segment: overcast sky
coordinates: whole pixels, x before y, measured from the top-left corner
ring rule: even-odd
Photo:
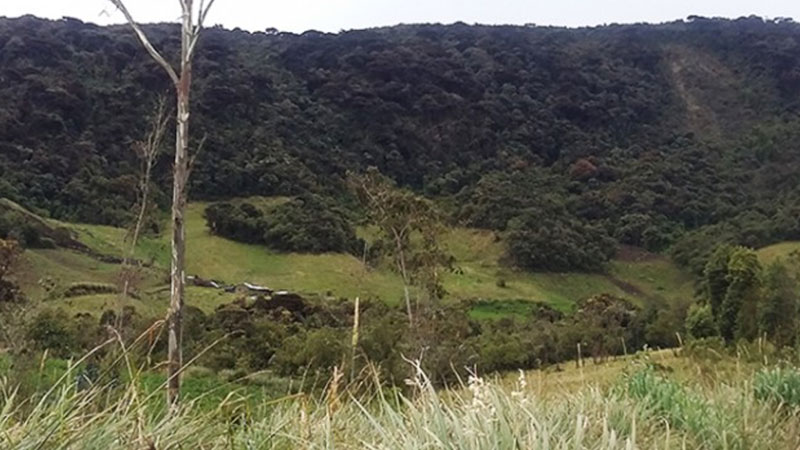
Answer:
[[[534,23],[544,25],[582,26],[608,23],[661,22],[684,18],[692,14],[704,16],[739,17],[753,14],[770,18],[781,17],[800,18],[800,0],[281,0],[218,0],[207,21],[230,28],[236,27],[256,31],[271,27],[284,31],[300,32],[310,29],[333,32],[350,29],[407,23],[433,22],[448,23],[456,22],[496,24],[517,24]],[[0,0],[0,15],[13,17],[28,14],[57,19],[66,16],[103,24],[120,22],[122,17],[107,0]],[[127,0],[126,5],[139,22],[177,21],[179,8],[177,0]]]

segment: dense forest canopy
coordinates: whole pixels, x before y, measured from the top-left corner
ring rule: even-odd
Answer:
[[[375,166],[399,184],[438,199],[460,223],[508,232],[517,264],[537,269],[592,268],[613,253],[613,241],[661,251],[671,248],[677,260],[699,271],[709,250],[720,241],[753,246],[800,236],[797,144],[800,133],[800,26],[788,20],[767,21],[754,17],[731,20],[696,18],[659,25],[621,25],[576,29],[507,26],[413,25],[325,34],[255,33],[217,28],[206,30],[196,62],[193,128],[206,139],[192,175],[191,197],[199,200],[257,195],[314,196],[341,200],[346,197],[345,172]],[[101,27],[70,19],[47,21],[28,16],[0,21],[0,195],[64,220],[127,224],[135,198],[137,161],[130,143],[142,137],[155,97],[168,91],[170,83],[124,27]],[[148,25],[154,43],[170,56],[179,44],[176,25]],[[168,201],[169,151],[158,165],[155,198],[163,207]],[[543,261],[530,247],[557,236],[560,242],[553,251],[563,255],[563,262]]]

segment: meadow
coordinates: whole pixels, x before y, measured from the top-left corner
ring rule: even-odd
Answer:
[[[503,263],[504,244],[492,231],[452,227],[442,237],[444,246],[455,259],[455,270],[445,275],[445,301],[482,300],[494,303],[494,315],[518,315],[520,303],[534,301],[548,304],[564,312],[569,312],[577,301],[602,292],[628,299],[642,307],[649,303],[685,301],[693,296],[692,278],[664,256],[640,251],[624,251],[619,258],[612,261],[605,273],[552,273],[517,270]],[[235,242],[209,233],[203,217],[205,202],[190,203],[187,212],[187,273],[228,283],[248,282],[313,296],[378,299],[390,304],[400,303],[402,286],[399,276],[388,267],[369,268],[356,256],[336,253],[310,254],[277,252],[263,246]],[[25,254],[19,275],[19,284],[31,300],[48,298],[41,281],[48,278],[63,288],[76,283],[118,283],[119,266],[65,249],[29,249]],[[140,281],[141,296],[147,301],[119,300],[116,295],[99,294],[74,297],[58,303],[70,311],[98,314],[108,307],[133,306],[144,315],[160,316],[167,303],[165,274],[169,264],[169,237],[165,234],[142,237],[135,251],[135,257],[150,266]],[[65,226],[74,232],[79,241],[100,254],[123,256],[127,251],[124,229],[110,226],[65,223],[46,219],[55,226]],[[189,287],[186,302],[210,314],[219,305],[231,302],[235,296],[220,291]],[[261,198],[261,202],[275,202],[281,199]],[[368,230],[362,229],[358,232],[368,240]]]

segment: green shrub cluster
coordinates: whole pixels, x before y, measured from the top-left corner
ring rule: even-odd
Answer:
[[[797,339],[798,321],[797,315],[800,310],[800,298],[797,293],[797,279],[782,260],[778,260],[763,268],[755,252],[748,248],[723,244],[716,248],[706,262],[701,282],[702,296],[699,303],[690,308],[685,323],[689,335],[696,338],[702,338],[719,335],[729,343],[739,339],[752,340],[763,335],[779,347],[795,345]]]
[[[21,213],[8,209],[0,208],[0,239],[9,239],[17,241],[20,245],[26,248],[52,248],[56,247],[55,241],[40,230],[40,227],[33,223]]]
[[[352,348],[353,303],[345,300],[336,301],[308,299],[290,294],[252,300],[242,300],[220,307],[210,315],[189,306],[185,312],[184,349],[187,355],[202,355],[196,364],[218,371],[239,371],[249,373],[265,370],[288,377],[301,377],[311,373],[327,374],[336,366],[357,371],[369,364],[377,368],[381,379],[396,384],[413,375],[407,359],[419,359],[422,367],[435,384],[450,384],[467,375],[466,368],[470,367],[486,372],[537,368],[581,357],[599,360],[636,350],[649,343],[646,338],[651,324],[640,309],[625,301],[611,296],[597,296],[581,302],[574,313],[566,316],[543,306],[530,307],[521,315],[495,320],[475,320],[470,317],[469,305],[439,305],[421,309],[412,328],[403,309],[378,302],[361,302],[358,345]],[[88,316],[70,317],[59,310],[45,309],[35,315],[28,325],[26,335],[34,349],[65,357],[87,351],[107,334],[106,325],[112,325],[126,336],[135,337],[150,325],[129,309],[120,316],[108,310],[98,322]],[[157,361],[166,353],[165,343],[156,339],[152,342],[150,358]]]
[[[242,242],[262,244],[279,251],[320,253],[325,252],[355,252],[362,248],[348,217],[341,208],[334,206],[319,196],[308,194],[293,199],[285,203],[263,210],[247,202],[230,203],[226,202],[210,204],[205,210],[204,215],[209,229],[215,234]]]
[[[117,293],[119,290],[116,285],[105,283],[99,283],[79,282],[77,283],[72,283],[63,290],[62,296],[66,298],[82,296],[86,295],[107,294]]]

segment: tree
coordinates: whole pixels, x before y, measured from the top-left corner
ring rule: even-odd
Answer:
[[[704,288],[706,292],[713,317],[716,319],[720,316],[720,308],[726,294],[730,282],[728,276],[728,267],[733,247],[727,244],[724,244],[717,247],[706,262],[703,273],[704,277]]]
[[[690,337],[696,339],[704,338],[713,336],[717,334],[716,326],[713,314],[712,314],[710,305],[706,303],[695,303],[689,308],[685,322],[686,329]]]
[[[760,277],[762,269],[757,256],[753,250],[745,247],[736,247],[731,251],[727,276],[728,286],[725,296],[720,308],[720,315],[717,319],[721,335],[728,343],[734,339],[754,339],[758,332],[758,308],[761,295],[761,282]]]
[[[122,296],[127,298],[130,282],[133,276],[130,265],[134,255],[135,251],[146,216],[150,201],[149,197],[152,171],[161,150],[161,146],[169,120],[167,114],[165,99],[160,97],[156,105],[147,134],[143,140],[138,141],[133,144],[133,149],[140,161],[140,169],[138,183],[138,211],[135,222],[130,234],[130,245],[128,253],[123,263],[123,289]]]
[[[517,266],[531,270],[564,272],[577,270],[594,271],[602,270],[605,263],[615,255],[617,249],[615,243],[601,227],[587,224],[571,218],[563,212],[532,209],[526,211],[519,216],[509,221],[506,237],[508,245],[507,254]]]
[[[369,222],[378,228],[381,240],[390,242],[385,247],[387,255],[393,259],[395,267],[403,282],[405,301],[409,322],[413,327],[414,319],[410,296],[410,286],[415,283],[433,300],[440,298],[444,292],[441,283],[441,268],[449,263],[449,259],[439,244],[440,222],[438,213],[431,202],[409,191],[397,188],[392,181],[385,177],[375,168],[371,167],[362,175],[349,174],[349,183],[367,212]]]
[[[206,17],[215,0],[208,0],[208,4],[201,0],[197,12],[194,7],[194,0],[179,0],[182,12],[181,17],[181,43],[180,66],[177,72],[150,42],[147,36],[131,15],[122,0],[109,0],[123,15],[148,53],[167,73],[174,85],[176,94],[176,136],[173,172],[172,225],[171,252],[171,277],[170,304],[168,315],[168,368],[167,399],[170,406],[176,405],[179,398],[180,388],[180,375],[182,368],[182,350],[181,346],[182,332],[182,311],[184,302],[185,274],[185,228],[184,217],[187,195],[186,191],[190,167],[189,152],[190,93],[192,81],[192,62]]]
[[[795,341],[797,332],[798,297],[797,292],[798,287],[796,279],[790,274],[786,265],[779,260],[769,265],[765,270],[764,283],[765,287],[764,298],[760,315],[760,331],[768,336],[771,342],[780,347],[793,345]]]

